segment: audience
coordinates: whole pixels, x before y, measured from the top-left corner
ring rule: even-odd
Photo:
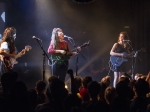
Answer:
[[[115,101],[113,100],[117,97],[117,93],[115,88],[110,86],[106,88],[105,92],[105,96],[104,96],[106,101],[108,105],[110,105]]]
[[[35,89],[37,93],[37,104],[40,104],[48,102],[47,99],[48,101],[48,99],[45,93],[46,93],[46,83],[44,81],[40,80],[38,81],[37,82],[35,88]]]
[[[133,88],[135,95],[135,96],[132,102],[131,101],[130,110],[132,112],[146,112],[148,104],[150,103],[148,100],[148,97],[147,99],[146,95],[149,91],[149,86],[148,82],[146,82],[143,78],[142,80],[141,78],[137,80],[137,83],[136,81]]]
[[[48,80],[48,84],[41,80],[37,81],[35,88],[31,88],[28,90],[25,83],[21,81],[18,81],[18,74],[15,72],[10,72],[4,73],[1,77],[2,92],[0,94],[0,112],[150,112],[150,71],[147,76],[140,74],[136,74],[135,81],[129,77],[125,75],[120,78],[118,83],[115,88],[111,86],[110,76],[103,77],[100,82],[92,81],[92,76],[87,76],[83,78],[77,76],[73,76],[73,70],[70,69],[66,72],[69,74],[71,81],[71,94],[65,87],[65,83],[55,76],[51,76]]]
[[[83,78],[82,83],[83,88],[81,89],[79,93],[80,93],[82,100],[82,102],[85,102],[90,100],[90,97],[89,96],[87,87],[88,83],[90,83],[92,81],[92,77],[88,76],[87,76]]]

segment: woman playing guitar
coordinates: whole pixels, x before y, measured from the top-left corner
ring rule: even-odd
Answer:
[[[118,39],[118,42],[114,44],[110,52],[111,57],[112,56],[121,57],[123,58],[127,56],[124,54],[124,52],[129,53],[130,51],[129,52],[130,47],[129,46],[124,40],[129,40],[129,38],[127,32],[120,32]],[[121,76],[122,75],[127,71],[126,68],[126,62],[124,62],[119,66],[117,66],[113,65],[114,76],[113,87],[116,87],[116,85],[118,82],[118,80]]]
[[[1,72],[2,74],[8,72],[10,69],[8,67],[10,63],[9,62],[5,63],[4,58],[7,57],[15,58],[16,54],[15,40],[16,36],[16,29],[13,27],[9,27],[5,29],[3,35],[2,40],[0,44],[0,52],[1,66]],[[22,50],[20,54],[20,57],[25,54],[25,50]]]
[[[48,49],[48,53],[51,54],[52,62],[52,75],[56,75],[60,80],[65,81],[66,72],[67,72],[68,68],[69,64],[68,66],[69,62],[68,64],[69,57],[77,54],[77,52],[70,52],[69,45],[68,47],[68,42],[64,40],[62,39],[64,39],[64,35],[62,29],[58,28],[54,28],[52,32],[51,41]],[[80,46],[79,48],[78,46],[78,50],[81,50]]]

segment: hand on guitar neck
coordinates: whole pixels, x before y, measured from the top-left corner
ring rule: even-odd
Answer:
[[[32,47],[28,45],[24,47],[26,48],[24,49],[19,53],[16,55],[15,54],[15,59],[17,59],[17,58],[22,56],[26,54],[26,52],[32,49]]]

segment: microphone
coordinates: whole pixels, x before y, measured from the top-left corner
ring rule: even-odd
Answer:
[[[138,51],[136,51],[134,55],[134,57],[137,57]]]
[[[42,41],[41,39],[34,36],[31,38]]]
[[[69,39],[73,39],[73,38],[65,35],[63,36]]]
[[[132,42],[129,40],[123,40],[123,42]]]

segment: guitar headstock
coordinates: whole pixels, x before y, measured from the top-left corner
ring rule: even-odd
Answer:
[[[26,47],[25,45],[25,50],[28,51],[32,49],[33,48],[29,45],[27,45]]]
[[[83,48],[81,47],[85,47],[89,46],[89,44],[91,41],[90,40],[86,42],[81,46],[79,47]]]
[[[146,51],[146,47],[145,49],[144,47],[140,49],[139,52],[145,52]]]

